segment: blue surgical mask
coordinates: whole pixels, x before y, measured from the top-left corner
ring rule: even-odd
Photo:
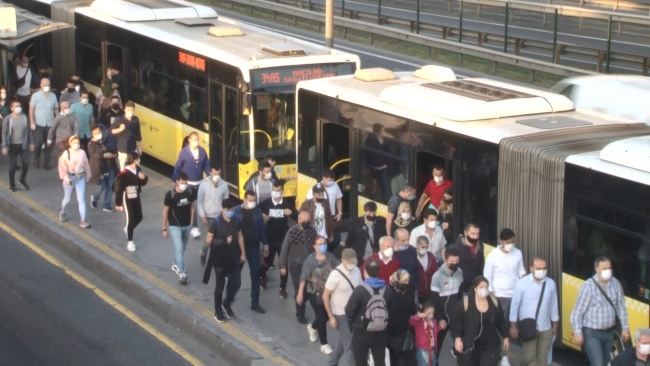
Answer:
[[[409,195],[407,198],[408,201],[413,201],[415,199],[415,195]]]
[[[318,251],[320,254],[324,254],[326,253],[328,248],[327,244],[320,244],[318,247]]]
[[[408,246],[400,246],[402,245],[398,246],[398,251],[403,251],[408,249]]]
[[[230,219],[234,217],[234,211],[224,211],[225,213],[225,217]]]

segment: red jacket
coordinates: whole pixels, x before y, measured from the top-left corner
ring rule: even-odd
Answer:
[[[419,277],[419,281],[418,296],[421,298],[428,298],[430,290],[432,278],[435,272],[439,269],[435,256],[431,252],[427,252],[428,262],[426,270],[422,267],[422,265],[419,260],[417,261],[418,265]]]
[[[431,349],[431,344],[428,338],[425,326],[425,321],[416,314],[409,319],[409,324],[414,328],[415,332],[415,345],[417,349]],[[437,355],[438,352],[437,347],[438,342],[437,341],[439,330],[436,319],[428,324],[433,325],[433,346]]]
[[[380,257],[379,258],[379,253],[375,253],[369,256],[368,256],[361,267],[363,275],[363,269],[365,266],[365,261],[372,257],[378,259],[380,266],[380,270],[378,278],[384,280],[388,286],[390,283],[390,276],[398,270],[401,269],[399,260],[393,256],[393,257],[388,263],[384,263]],[[365,275],[363,279],[365,280]]]

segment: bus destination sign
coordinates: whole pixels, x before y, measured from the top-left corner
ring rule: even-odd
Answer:
[[[203,72],[206,71],[206,60],[202,58],[180,51],[178,53],[178,62],[182,64]]]
[[[254,89],[272,87],[289,86],[297,84],[299,81],[317,79],[342,75],[353,74],[355,66],[354,63],[343,63],[339,64],[304,65],[267,69],[251,70],[252,82]]]

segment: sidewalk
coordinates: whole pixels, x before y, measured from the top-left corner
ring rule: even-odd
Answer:
[[[27,181],[32,191],[18,190],[15,194],[8,191],[7,156],[0,157],[0,207],[19,224],[47,239],[56,247],[139,302],[145,305],[186,334],[196,339],[235,365],[327,365],[327,357],[319,352],[319,343],[309,344],[305,327],[296,321],[291,286],[287,300],[278,297],[279,269],[269,271],[268,291],[261,291],[260,304],[267,312],[263,315],[250,311],[250,280],[247,267],[242,271],[242,286],[234,304],[235,319],[219,325],[213,318],[213,298],[215,275],[206,286],[201,281],[204,268],[200,266],[198,256],[207,228],[202,228],[201,242],[190,239],[186,252],[185,263],[189,284],[181,285],[176,274],[171,271],[173,248],[172,241],[161,236],[161,216],[164,193],[171,188],[170,179],[143,167],[144,172],[149,176],[149,183],[144,187],[142,196],[144,219],[135,232],[136,253],[126,251],[126,238],[123,230],[125,219],[123,212],[105,213],[100,208],[92,209],[89,204],[89,197],[95,186],[88,184],[86,188],[87,221],[92,225],[92,229],[80,229],[76,198],[72,199],[66,210],[69,222],[61,223],[57,220],[63,193],[57,172],[30,168]],[[455,365],[449,351],[451,343],[448,339],[441,355],[441,366]],[[515,349],[510,359],[512,364],[516,365],[517,354],[522,351]],[[313,320],[313,313],[308,305],[307,320]],[[329,339],[330,345],[335,346],[337,339],[333,334]]]

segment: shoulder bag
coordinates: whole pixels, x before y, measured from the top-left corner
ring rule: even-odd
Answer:
[[[618,315],[617,309],[611,299],[593,277],[591,279],[594,283],[596,287],[606,300],[613,309],[615,313],[615,323],[614,330],[615,334],[614,339],[614,346],[616,349],[616,354],[620,353],[624,350],[632,347],[631,339],[625,342],[622,339],[622,324]]]
[[[518,326],[519,338],[522,342],[526,342],[531,341],[535,339],[537,335],[537,330],[536,328],[538,316],[545,291],[546,279],[543,284],[541,292],[536,311],[535,318],[529,318],[523,319],[518,322]]]

